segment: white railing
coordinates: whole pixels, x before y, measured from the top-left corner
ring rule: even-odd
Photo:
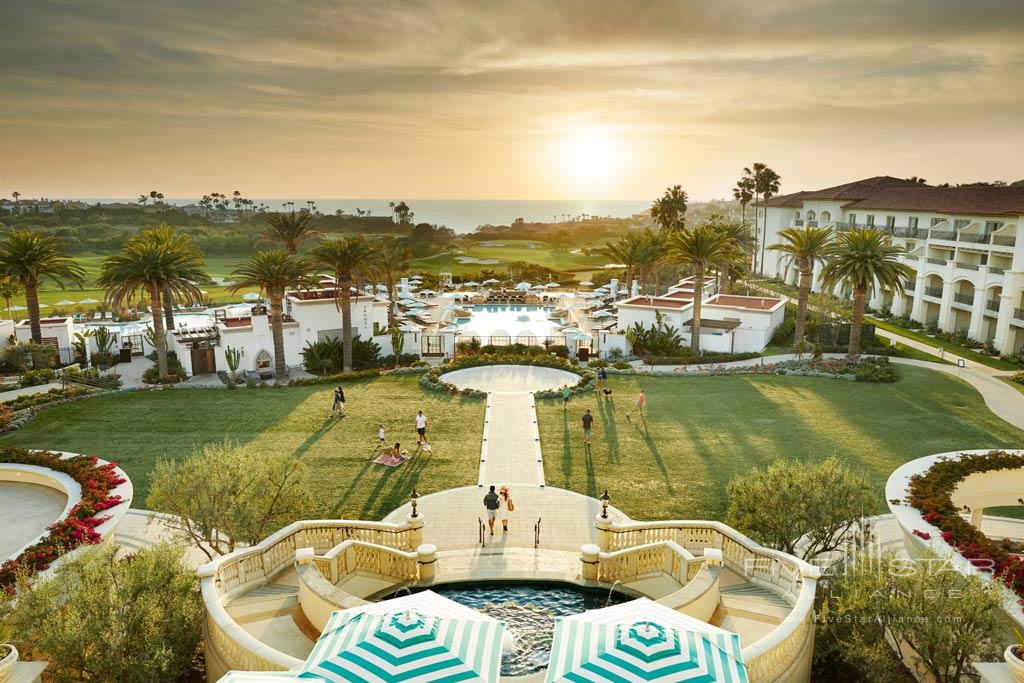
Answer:
[[[417,553],[413,551],[405,551],[356,540],[346,540],[323,555],[314,555],[313,562],[325,579],[335,586],[353,573],[362,572],[393,579],[397,582],[418,581]]]
[[[315,552],[325,553],[349,540],[405,551],[413,550],[419,543],[422,535],[422,521],[398,523],[370,522],[354,520],[309,520],[296,522],[276,532],[256,545],[216,559],[198,568],[202,596],[207,614],[205,628],[207,656],[228,669],[266,671],[286,670],[302,663],[298,659],[268,646],[250,634],[229,615],[224,606],[226,599],[250,588],[267,583],[276,575],[294,564],[296,548],[313,548]]]
[[[613,552],[631,548],[645,548],[654,544],[671,542],[692,553],[703,552],[706,547],[722,550],[724,566],[737,573],[750,582],[778,594],[793,606],[784,620],[768,634],[743,649],[743,658],[751,681],[769,681],[782,680],[791,672],[807,665],[813,640],[813,613],[816,584],[821,570],[806,562],[783,552],[764,547],[727,525],[712,521],[677,520],[660,522],[598,523],[599,538],[607,539],[605,551]]]
[[[668,575],[682,585],[687,583],[691,577],[689,569],[692,563],[695,567],[694,573],[700,569],[702,563],[694,560],[694,555],[673,541],[663,541],[626,548],[608,553],[600,553],[598,561],[598,580],[607,583],[621,582],[625,583],[653,576]]]

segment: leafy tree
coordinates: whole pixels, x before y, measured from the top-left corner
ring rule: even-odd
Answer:
[[[181,549],[165,544],[144,548],[122,559],[115,543],[86,549],[80,555],[61,564],[49,580],[19,582],[17,602],[7,619],[17,637],[16,645],[24,657],[50,661],[48,674],[58,681],[118,681],[129,683],[191,679],[199,664],[203,612],[195,586],[194,572],[184,564]]]
[[[58,241],[54,236],[27,230],[10,230],[0,242],[0,277],[17,283],[24,292],[30,323],[32,341],[38,344],[42,342],[38,288],[42,280],[50,280],[63,289],[68,281],[81,287],[84,283],[85,270],[71,258],[65,256]]]
[[[251,445],[237,445],[225,441],[218,444],[207,444],[183,461],[159,460],[153,470],[147,505],[152,509],[164,510],[173,515],[172,527],[196,545],[209,557],[231,553],[240,543],[255,544],[282,526],[307,516],[314,505],[310,498],[307,476],[302,462],[285,451],[261,452]]]
[[[729,504],[725,521],[760,543],[809,560],[838,548],[856,527],[864,514],[874,509],[876,501],[869,485],[862,477],[847,470],[834,457],[812,465],[800,461],[778,460],[764,469],[754,468],[748,473],[735,478],[728,484]]]
[[[857,552],[832,565],[819,584],[817,595],[817,631],[814,656],[816,678],[823,680],[888,681],[908,680],[903,664],[895,658],[893,645],[904,655],[904,660],[927,678],[942,683],[954,683],[974,677],[971,662],[997,659],[1001,645],[992,635],[1002,632],[1002,599],[997,586],[978,577],[959,574],[947,561],[928,556],[917,562],[873,550]]]
[[[655,200],[650,209],[651,216],[664,234],[685,228],[685,218],[688,198],[687,194],[679,184],[666,189],[662,196]]]
[[[373,247],[364,237],[356,235],[349,235],[344,237],[321,244],[311,254],[317,264],[330,270],[336,280],[335,293],[336,305],[340,308],[342,316],[342,342],[344,346],[344,372],[352,371],[351,287],[357,278],[373,271],[376,265]]]
[[[405,332],[398,326],[394,326],[389,329],[392,345],[392,352],[395,358],[395,367],[398,368],[400,364],[400,358],[404,350],[405,340]]]
[[[752,166],[744,168],[742,180],[746,183],[752,183],[754,190],[755,206],[762,197],[766,201],[778,193],[781,178],[775,171],[762,162],[755,162]],[[759,231],[756,211],[754,228],[755,238],[755,248],[752,271],[757,272],[763,272],[764,240],[758,240]],[[758,270],[757,252],[756,244],[761,246],[761,266]],[[765,229],[762,235],[766,235],[767,211],[765,211]]]
[[[842,282],[850,283],[853,291],[853,308],[848,352],[847,357],[853,360],[858,358],[867,291],[873,286],[891,289],[898,294],[903,295],[905,283],[913,272],[913,268],[897,260],[906,250],[889,244],[884,233],[869,228],[851,230],[839,233],[829,252],[829,260],[822,269],[821,278],[826,287],[831,288]]]
[[[746,226],[745,212],[748,205],[754,197],[754,192],[755,184],[752,178],[743,175],[737,182],[733,190],[733,198],[740,203],[742,214],[742,224]]]
[[[288,373],[285,355],[283,329],[283,300],[286,291],[290,288],[309,283],[313,265],[310,261],[284,249],[267,251],[258,251],[242,262],[236,264],[231,276],[235,283],[231,286],[230,291],[237,292],[245,288],[257,287],[265,293],[270,302],[270,320],[274,346],[275,382],[284,381]]]
[[[731,293],[733,282],[736,276],[746,271],[746,265],[749,261],[750,254],[754,247],[754,237],[745,223],[729,221],[721,213],[714,213],[706,220],[706,225],[721,232],[731,240],[731,253],[718,267],[719,273],[720,291],[725,294]]]
[[[691,341],[690,346],[691,353],[696,359],[700,354],[701,310],[705,273],[727,261],[734,252],[735,246],[731,237],[709,225],[703,225],[695,228],[681,230],[672,235],[668,245],[670,256],[680,263],[692,267],[694,279],[694,293]]]
[[[266,225],[261,236],[262,241],[279,244],[290,254],[297,254],[300,246],[306,242],[322,240],[323,236],[316,228],[312,215],[304,210],[297,213],[293,212],[271,215],[266,218]]]
[[[794,340],[796,344],[802,343],[804,339],[808,301],[813,278],[813,268],[816,263],[824,264],[831,245],[831,228],[807,227],[805,228],[787,228],[780,231],[779,235],[782,241],[768,247],[772,250],[780,252],[797,265],[800,275],[796,322]]]
[[[0,279],[0,295],[4,300],[9,319],[12,318],[11,305],[11,300],[20,293],[22,289],[20,284],[17,280],[10,278]]]
[[[407,246],[392,237],[385,237],[374,244],[376,255],[376,269],[383,278],[387,287],[389,300],[388,305],[388,322],[389,326],[395,325],[395,302],[396,298],[395,280],[408,269],[411,253]]]
[[[208,281],[202,254],[189,236],[178,233],[171,227],[162,226],[148,229],[130,239],[119,253],[107,257],[103,262],[97,284],[105,289],[107,303],[117,306],[132,299],[141,288],[147,292],[153,313],[152,321],[159,376],[163,377],[168,374],[167,343],[163,320],[159,313],[164,292],[169,290],[177,301],[198,303],[203,297],[198,285]]]

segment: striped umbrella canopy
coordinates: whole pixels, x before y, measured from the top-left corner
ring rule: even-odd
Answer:
[[[300,679],[324,680],[330,683],[352,682],[379,683],[450,683],[465,681],[498,683],[504,630],[504,623],[428,591],[333,613],[316,645],[298,675]]]
[[[640,598],[634,601],[558,619],[556,623],[546,683],[648,682],[675,683],[745,683],[749,680],[742,660],[739,636],[683,614],[646,598]]]

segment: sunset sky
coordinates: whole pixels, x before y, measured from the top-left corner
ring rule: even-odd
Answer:
[[[0,8],[0,195],[18,189],[25,197],[130,196],[156,188],[175,198],[240,188],[247,196],[457,198],[647,198],[678,182],[695,198],[726,197],[744,165],[764,160],[781,174],[783,191],[813,188],[871,175],[923,176],[933,182],[1024,178],[1024,13],[1019,0],[688,2],[469,2],[208,0],[12,0]]]

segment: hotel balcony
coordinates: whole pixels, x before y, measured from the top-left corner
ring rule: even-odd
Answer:
[[[998,313],[1000,306],[1000,299],[995,299],[993,300],[987,300],[985,305],[986,311],[994,314]]]
[[[973,306],[974,296],[973,294],[954,294],[953,299],[953,305],[957,307],[969,310]]]
[[[959,268],[976,271],[980,270],[980,266],[976,264],[968,264],[956,262],[955,265],[958,269]]]
[[[1014,247],[1016,242],[1015,236],[993,235],[991,243],[992,245],[997,246]]]
[[[924,295],[938,299],[941,299],[943,292],[943,287],[925,287],[924,291]]]
[[[1019,321],[1021,321],[1024,325],[1024,308],[1016,308],[1014,311],[1014,318]]]
[[[993,274],[1000,275],[1005,274],[1005,269],[1000,267],[993,266],[989,265],[988,268],[989,272]]]
[[[957,235],[956,231],[941,231],[931,230],[929,233],[929,239],[955,241]]]
[[[937,265],[946,265],[948,262],[944,259],[930,257],[926,258],[927,263]]]

